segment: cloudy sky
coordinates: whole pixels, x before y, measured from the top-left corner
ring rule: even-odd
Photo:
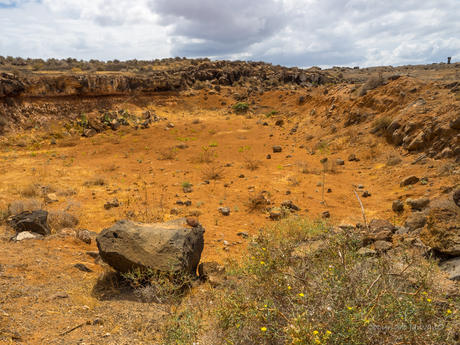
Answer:
[[[0,0],[0,55],[27,58],[66,58],[110,60],[143,59],[147,60],[169,57],[209,57],[213,59],[237,59],[269,62],[289,66],[362,66],[422,64],[445,61],[449,55],[453,61],[460,61],[460,0],[249,0]]]

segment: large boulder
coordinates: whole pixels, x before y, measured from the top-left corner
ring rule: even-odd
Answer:
[[[420,212],[414,212],[406,219],[405,226],[407,228],[409,228],[409,231],[413,231],[417,229],[422,228],[425,226],[426,222],[426,216],[424,213]]]
[[[440,252],[454,256],[460,256],[460,218],[459,214],[451,210],[444,208],[439,207],[435,208],[432,208],[428,214],[426,224],[420,234],[421,241],[426,245]]]
[[[153,224],[134,222],[130,220],[121,220],[109,228],[103,229],[96,239],[101,258],[114,269],[121,272],[126,272],[135,268],[149,268],[162,271],[175,272],[183,271],[195,275],[204,245],[203,235],[206,230],[199,224],[195,227],[188,226],[186,218],[181,218],[163,223],[153,223]]]
[[[43,210],[39,210],[37,211],[25,211],[13,216],[8,218],[8,223],[17,233],[25,231],[35,233],[46,236],[51,234],[48,222],[48,212]]]

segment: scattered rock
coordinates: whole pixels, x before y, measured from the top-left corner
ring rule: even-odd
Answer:
[[[394,232],[395,229],[393,225],[387,220],[381,219],[373,219],[369,224],[369,229],[372,234],[376,234],[382,231],[389,231]]]
[[[371,195],[371,193],[367,191],[364,191],[362,194],[363,199],[364,198],[372,196]]]
[[[284,121],[283,119],[279,119],[275,122],[275,126],[282,126],[284,125]]]
[[[18,233],[18,234],[11,238],[11,241],[19,242],[20,241],[28,239],[36,239],[41,238],[44,236],[42,235],[37,233],[26,231],[25,231]]]
[[[394,200],[392,204],[392,210],[395,212],[399,212],[404,210],[404,203],[400,200]]]
[[[460,189],[457,189],[453,194],[453,200],[455,204],[459,207],[460,207]]]
[[[326,211],[322,213],[321,216],[323,218],[330,218],[330,212],[328,211]]]
[[[69,296],[67,292],[63,291],[56,293],[50,296],[48,299],[50,301],[58,299],[68,298]]]
[[[112,208],[119,207],[120,204],[117,198],[115,198],[108,201],[104,204],[104,207],[106,210],[110,210]]]
[[[374,246],[375,250],[379,253],[383,253],[387,251],[391,248],[392,248],[392,244],[391,243],[386,241],[380,241],[382,240],[374,242]]]
[[[358,256],[359,255],[364,256],[370,256],[375,255],[378,253],[374,250],[369,248],[363,247],[357,251]]]
[[[215,286],[223,284],[227,279],[226,271],[225,270],[225,266],[219,264],[215,261],[210,262],[205,262],[200,264],[198,268],[199,273],[199,277],[203,280],[208,281],[211,285]]]
[[[278,220],[282,219],[284,214],[280,211],[271,210],[269,213],[269,215],[270,219],[274,220]]]
[[[414,175],[407,177],[401,182],[400,186],[403,186],[412,185],[418,182],[419,182],[419,178]]]
[[[73,266],[74,267],[84,272],[93,272],[93,271],[83,264],[79,263],[78,263]]]
[[[425,208],[429,205],[430,201],[430,199],[428,198],[421,198],[412,200],[410,205],[413,210],[415,210],[419,211]]]
[[[175,272],[182,271],[195,275],[204,245],[203,234],[205,230],[201,225],[193,228],[185,227],[186,219],[181,218],[167,222],[150,224],[134,222],[129,220],[122,220],[110,227],[102,230],[96,239],[101,258],[114,269],[121,272],[127,272],[135,267],[156,269],[162,271],[171,271]]]
[[[278,145],[274,145],[276,146],[273,146],[273,153],[277,153],[282,152],[282,147]]]
[[[76,231],[76,235],[75,237],[80,240],[88,244],[91,244],[91,235],[89,231],[84,229],[80,229]]]
[[[414,212],[406,219],[405,226],[406,227],[410,229],[410,231],[414,231],[415,229],[422,228],[425,226],[426,222],[426,215],[420,212]]]
[[[238,231],[237,236],[240,236],[244,238],[248,238],[249,236],[249,234],[245,231],[241,231],[243,232],[239,232]]]
[[[269,154],[267,154],[266,159],[271,159],[271,155]]]
[[[45,204],[53,203],[54,202],[59,202],[59,201],[56,195],[54,194],[47,194],[44,198]]]
[[[221,213],[221,214],[225,216],[229,216],[230,214],[230,208],[228,207],[219,207],[218,209]]]
[[[356,161],[356,155],[354,154],[350,154],[349,158],[348,156],[348,161]]]
[[[392,237],[393,233],[393,232],[388,230],[385,230],[381,231],[374,235],[376,236],[374,237],[376,241],[390,241]]]
[[[356,227],[352,224],[347,224],[343,223],[338,225],[338,228],[342,230],[354,230],[355,228]]]
[[[199,222],[194,218],[189,217],[185,219],[187,220],[186,221],[189,226],[193,227],[197,227],[199,224]]]
[[[460,256],[460,227],[459,216],[457,213],[445,208],[437,207],[431,209],[426,218],[426,224],[420,234],[421,241],[426,245],[445,254],[456,256]]]
[[[449,279],[454,280],[460,280],[460,257],[457,257],[446,261],[441,264],[440,263],[440,268],[445,271],[449,274]]]
[[[99,252],[95,251],[88,251],[85,253],[95,259],[98,257],[99,257]]]
[[[46,236],[51,233],[48,222],[48,212],[43,210],[37,211],[25,211],[13,216],[8,218],[8,223],[17,233],[25,231],[32,232]]]
[[[178,215],[179,213],[179,209],[177,208],[171,208],[170,210],[170,214],[173,215]]]
[[[345,161],[341,159],[337,159],[336,161],[337,165],[344,165],[345,163]]]
[[[282,207],[291,208],[291,207],[293,204],[292,200],[284,200],[281,204]]]

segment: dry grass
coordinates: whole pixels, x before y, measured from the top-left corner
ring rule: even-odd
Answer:
[[[253,157],[244,157],[244,160],[246,164],[246,168],[252,171],[253,171],[257,170],[262,163],[262,161],[261,160],[257,158],[252,156]]]
[[[179,154],[179,150],[175,147],[169,147],[171,148],[166,148],[160,151],[159,150],[160,159],[165,160],[172,160]]]
[[[214,153],[214,150],[205,149],[207,150],[203,150],[203,152],[194,160],[198,163],[203,164],[208,164],[212,163],[215,157],[213,153]]]
[[[114,172],[118,170],[119,166],[118,166],[114,163],[112,163],[112,164],[104,166],[102,169],[104,172]]]
[[[360,97],[366,95],[367,91],[374,89],[379,86],[383,84],[384,81],[381,73],[380,73],[376,76],[377,75],[372,76],[366,80],[365,84],[360,88],[357,95]]]
[[[34,183],[29,183],[20,190],[19,189],[19,194],[24,197],[30,198],[37,197],[41,195],[41,192],[38,186]]]
[[[9,208],[9,212],[13,215],[15,215],[25,211],[35,211],[43,209],[44,204],[43,203],[43,202],[37,199],[33,198],[28,198],[30,199],[21,200],[17,200],[11,203],[10,207]]]
[[[59,147],[73,147],[78,145],[79,143],[79,139],[75,138],[67,138],[69,139],[64,139],[59,141],[58,144]]]
[[[455,165],[451,163],[446,163],[439,165],[437,168],[437,175],[440,176],[451,176],[455,169]]]
[[[267,207],[268,204],[269,206],[269,202],[262,193],[258,193],[260,194],[253,196],[255,197],[249,197],[248,200],[245,205],[248,209],[249,212],[257,212],[264,211]]]
[[[92,177],[84,182],[84,186],[88,187],[95,186],[102,186],[107,184],[107,180],[104,176],[96,175]]]
[[[50,211],[48,217],[48,221],[52,232],[56,232],[62,229],[67,228],[73,228],[79,224],[79,220],[78,217],[72,214],[65,211]]]
[[[224,168],[213,165],[209,165],[202,169],[202,175],[205,181],[206,180],[218,180],[223,178],[225,174],[225,170]]]
[[[302,173],[306,174],[310,173],[309,166],[307,162],[306,161],[302,161],[298,160],[297,162],[296,160],[296,164],[299,168]]]
[[[386,166],[395,166],[401,163],[402,161],[402,160],[399,156],[395,155],[389,155],[386,160]]]

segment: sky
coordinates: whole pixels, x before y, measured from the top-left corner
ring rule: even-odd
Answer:
[[[189,58],[206,57],[213,59],[263,61],[290,67],[295,66],[305,68],[313,66],[328,67],[336,66],[363,67],[389,65],[395,66],[447,62],[447,57],[451,56],[453,62],[460,61],[460,0],[270,0],[0,0],[0,55],[27,58],[73,58],[86,60],[95,59],[104,61],[116,59],[123,60],[133,59],[148,60],[180,56]]]

